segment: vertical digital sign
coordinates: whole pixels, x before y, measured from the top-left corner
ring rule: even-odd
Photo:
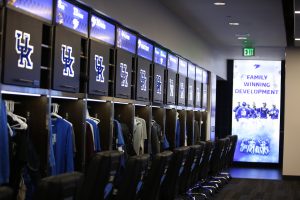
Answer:
[[[279,163],[279,147],[280,125],[280,109],[281,87],[281,61],[244,60],[234,60],[233,81],[232,127],[232,134],[238,135],[238,142],[235,150],[234,161],[244,162],[267,163]]]
[[[188,66],[187,61],[183,59],[179,59],[179,66],[178,71],[179,75],[178,82],[179,83],[178,88],[178,104],[181,105],[185,105],[186,88],[186,84],[187,72]]]
[[[194,89],[194,85],[196,69],[196,66],[191,63],[188,63],[188,94],[187,105],[189,106],[193,106],[194,104],[194,98],[195,94]]]
[[[199,108],[200,106],[201,108],[202,100],[201,102],[202,98],[202,86],[203,78],[202,74],[203,76],[203,71],[200,67],[196,66],[196,93],[195,102],[195,106]]]
[[[166,67],[167,59],[167,52],[157,47],[155,47],[154,54],[154,58],[155,66],[154,64],[153,87],[154,87],[153,92],[153,102],[162,103],[163,103],[164,89],[164,72]]]
[[[152,62],[153,56],[153,45],[139,38],[137,44],[138,64],[137,68],[136,91],[136,99],[139,100],[145,101],[149,101],[149,84],[150,66]]]
[[[44,1],[38,0],[29,0],[31,1],[25,0],[8,0],[7,3],[7,5],[15,8],[21,11],[24,11],[29,13],[40,17],[48,21],[51,21],[52,19],[52,13],[53,1],[51,0],[42,0]]]
[[[176,75],[178,68],[178,57],[177,57],[174,55],[169,53],[168,56],[168,62],[167,66],[168,70],[167,90],[167,103],[170,104],[175,104],[176,96]]]
[[[111,45],[114,45],[115,43],[115,25],[112,24],[94,15],[91,16],[91,21],[90,36],[91,38],[105,42]]]
[[[57,3],[56,23],[60,24],[75,31],[87,36],[88,28],[88,12],[64,0],[58,0]]]
[[[202,108],[206,109],[207,108],[208,94],[208,72],[205,70],[203,70],[202,73],[202,83],[203,81],[202,90]]]

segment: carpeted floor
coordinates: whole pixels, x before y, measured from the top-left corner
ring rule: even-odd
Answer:
[[[219,193],[214,195],[212,199],[217,200],[300,200],[300,181],[290,180],[273,180],[251,179],[232,179]]]

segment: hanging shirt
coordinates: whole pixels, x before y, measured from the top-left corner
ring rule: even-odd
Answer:
[[[120,147],[124,147],[125,144],[123,136],[122,129],[120,123],[116,120],[114,120],[114,125],[117,137],[116,136],[117,141],[116,144],[117,148]]]
[[[194,123],[194,143],[192,144],[199,144],[201,140],[200,129],[199,122],[195,120]]]
[[[86,128],[86,146],[85,153],[86,159],[87,165],[95,153],[93,137],[92,132],[92,127],[91,125],[87,123]]]
[[[52,138],[51,140],[50,149],[52,146],[55,160],[55,165],[52,169],[52,175],[75,171],[74,170],[74,158],[73,151],[74,153],[73,146],[72,127],[69,122],[61,118],[56,118],[58,119],[52,119],[51,122],[52,126],[51,129],[51,133],[50,133]]]
[[[97,123],[93,120],[88,118],[88,119],[85,120],[90,123],[92,125],[93,129],[94,140],[95,148],[96,152],[97,152],[101,151],[100,140],[99,130],[98,123]]]
[[[8,183],[9,179],[9,174],[10,172],[9,167],[10,169],[9,162],[9,144],[7,118],[5,102],[3,100],[1,103],[0,122],[0,150],[1,154],[0,159],[0,185],[4,183]]]
[[[164,138],[162,132],[161,127],[156,121],[152,120],[151,127],[151,151],[153,155],[154,155],[161,152],[161,144],[163,144],[164,140]]]
[[[145,120],[141,118],[135,117],[134,120],[134,126],[133,141],[133,145],[135,152],[137,155],[144,154],[144,140],[148,139],[147,138],[147,129]]]
[[[180,122],[178,118],[176,121],[175,137],[175,145],[176,149],[178,147],[180,147]]]

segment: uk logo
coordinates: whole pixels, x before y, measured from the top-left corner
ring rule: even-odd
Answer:
[[[34,51],[34,47],[33,46],[29,44],[30,40],[30,34],[17,30],[16,29],[15,34],[16,41],[15,48],[17,53],[20,56],[18,60],[18,67],[23,68],[29,69],[33,69],[33,63],[31,59],[31,56]]]
[[[102,82],[102,84],[105,80],[104,76],[105,66],[103,64],[103,57],[98,55],[95,55],[95,69],[97,74],[96,77],[96,82]]]
[[[146,72],[145,70],[140,70],[140,79],[141,87],[141,91],[147,91],[147,83],[146,85],[147,81]]]
[[[196,88],[196,98],[197,102],[200,102],[200,88]]]
[[[63,73],[64,76],[74,77],[74,75],[73,64],[75,63],[75,59],[72,55],[72,48],[71,46],[67,46],[63,44],[61,50],[62,50],[61,59],[62,62],[64,66]]]
[[[192,85],[189,85],[189,101],[192,101],[193,99],[193,89]]]
[[[170,97],[173,97],[174,95],[174,81],[171,79],[169,79],[170,87]]]
[[[184,97],[184,84],[182,81],[180,84],[180,98],[183,99]]]
[[[121,87],[128,87],[128,75],[127,68],[127,64],[121,63],[120,62],[121,73],[120,71],[121,83]]]
[[[161,80],[161,76],[160,75],[156,75],[156,92],[157,94],[161,94],[161,90],[162,92],[161,87],[162,83]]]

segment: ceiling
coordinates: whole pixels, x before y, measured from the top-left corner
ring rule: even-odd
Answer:
[[[170,10],[204,39],[214,45],[229,46],[244,46],[265,47],[285,47],[287,46],[284,16],[282,1],[288,1],[286,0],[226,0],[228,1],[214,0],[159,0],[162,4]],[[212,3],[217,2],[225,2],[226,6],[216,6]],[[230,26],[228,22],[238,22],[240,26]],[[246,35],[247,40],[238,40],[237,37]]]

